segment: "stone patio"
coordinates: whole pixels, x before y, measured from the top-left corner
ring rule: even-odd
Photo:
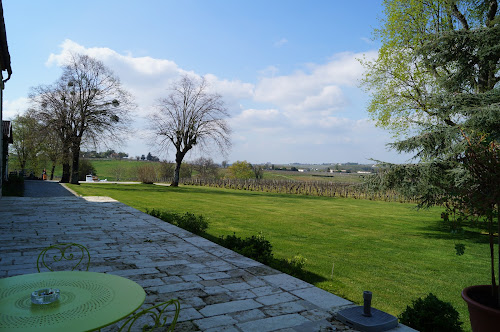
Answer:
[[[107,197],[68,197],[4,197],[0,199],[0,278],[37,272],[36,259],[41,249],[57,242],[78,242],[88,247],[91,254],[90,271],[116,274],[133,280],[144,288],[147,294],[144,308],[177,297],[181,303],[181,311],[176,331],[287,331],[353,331],[333,319],[334,312],[354,304],[305,282],[270,268],[177,227],[162,221]],[[401,325],[392,331],[415,331]],[[111,331],[118,329],[116,324],[102,330]]]

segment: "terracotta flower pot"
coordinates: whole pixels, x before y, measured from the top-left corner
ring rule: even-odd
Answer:
[[[468,305],[472,330],[475,332],[496,332],[500,331],[500,310],[489,306],[487,304],[492,302],[491,295],[491,285],[480,285],[476,286],[472,286],[465,288],[462,292],[462,297]]]

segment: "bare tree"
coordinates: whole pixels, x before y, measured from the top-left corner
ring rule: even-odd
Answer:
[[[203,78],[199,80],[185,76],[171,86],[170,93],[166,98],[160,99],[156,111],[149,116],[150,127],[155,135],[154,141],[160,149],[167,149],[172,145],[176,151],[175,160],[176,164],[172,186],[178,186],[179,180],[179,173],[182,161],[188,151],[195,147],[206,148],[212,143],[223,153],[230,147],[230,135],[231,131],[225,119],[230,115],[224,105],[222,98],[219,94],[209,92],[206,80]]]
[[[218,165],[210,158],[200,157],[191,163],[196,171],[198,172],[199,177],[204,178],[216,178],[218,177],[219,169]]]
[[[257,179],[261,179],[263,178],[264,168],[262,165],[251,165],[252,169],[255,175],[256,180]]]
[[[64,66],[62,76],[54,85],[36,87],[31,95],[32,101],[38,106],[39,116],[49,129],[58,132],[63,148],[63,177],[61,182],[68,182],[69,164],[69,157],[71,152],[71,183],[78,184],[78,176],[80,149],[82,142],[95,145],[105,144],[110,141],[116,141],[120,138],[119,134],[127,131],[129,120],[128,111],[136,106],[132,103],[130,94],[123,89],[119,80],[103,63],[86,55],[73,54],[68,65]]]

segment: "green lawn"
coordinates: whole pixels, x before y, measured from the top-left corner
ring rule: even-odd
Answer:
[[[467,308],[460,295],[462,289],[468,285],[488,283],[488,248],[486,236],[476,232],[467,232],[458,239],[443,226],[440,217],[441,209],[416,211],[411,204],[393,203],[363,200],[316,197],[230,190],[205,187],[184,187],[174,188],[150,185],[100,184],[84,184],[70,187],[82,195],[109,196],[143,211],[154,208],[183,213],[187,211],[208,216],[210,224],[208,234],[215,236],[237,233],[241,238],[262,232],[271,243],[276,257],[290,257],[298,253],[307,258],[306,269],[318,275],[312,282],[319,287],[358,303],[362,303],[362,291],[369,290],[374,293],[373,306],[397,316],[412,300],[432,292],[440,299],[451,302],[459,310],[465,326],[469,326]],[[453,246],[459,241],[466,244],[466,254],[457,257]],[[333,279],[331,267],[334,263]]]
[[[106,179],[109,181],[116,181],[118,177],[118,179],[122,181],[131,181],[129,180],[137,181],[137,168],[142,165],[144,165],[151,162],[124,159],[120,160],[106,159],[89,159],[96,171],[97,175],[99,179]],[[156,165],[159,163],[152,163]]]

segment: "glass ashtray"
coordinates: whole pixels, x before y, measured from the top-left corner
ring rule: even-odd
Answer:
[[[51,288],[47,288],[45,289],[40,289],[33,292],[32,291],[31,298],[31,302],[34,304],[49,304],[54,302],[59,299],[60,291],[59,289]]]

